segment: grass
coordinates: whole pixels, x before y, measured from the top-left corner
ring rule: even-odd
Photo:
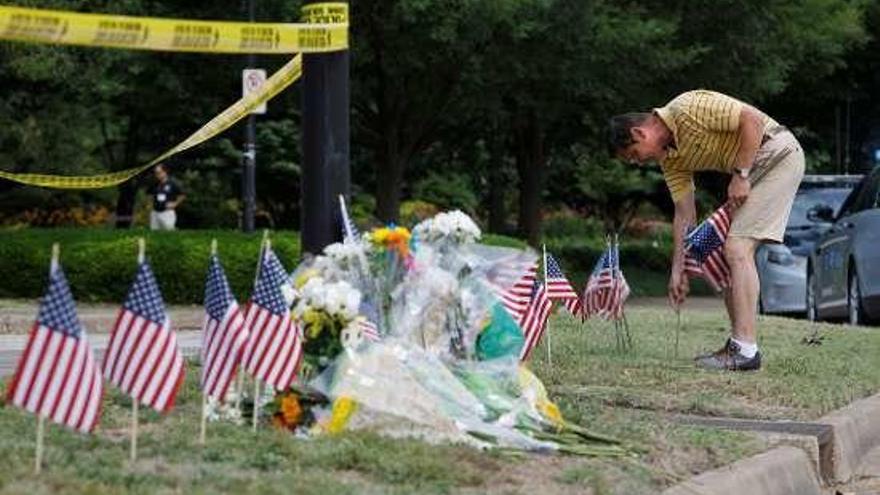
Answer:
[[[552,323],[551,332],[554,366],[548,366],[543,350],[536,350],[536,371],[551,391],[565,403],[588,402],[642,410],[751,418],[776,418],[811,420],[880,390],[880,330],[831,324],[814,324],[801,320],[759,316],[759,343],[765,366],[760,372],[739,374],[706,372],[695,369],[690,361],[695,354],[720,348],[728,334],[726,318],[716,312],[703,310],[685,311],[677,358],[675,354],[675,315],[670,309],[630,308],[628,318],[635,343],[632,353],[617,353],[611,324],[595,321],[582,324],[571,317],[559,315]],[[821,345],[807,345],[803,340],[815,331],[821,339]]]
[[[543,347],[535,351],[532,365],[568,419],[646,448],[631,458],[586,458],[530,455],[516,456],[452,445],[434,446],[414,440],[389,439],[370,432],[350,432],[339,436],[302,440],[264,426],[257,432],[227,423],[210,423],[207,446],[197,446],[199,395],[195,384],[198,368],[192,365],[175,409],[166,416],[142,411],[139,460],[129,466],[127,430],[130,401],[112,390],[106,395],[103,420],[94,436],[81,436],[52,425],[47,428],[45,468],[41,477],[32,475],[35,419],[15,408],[0,408],[0,493],[274,493],[330,494],[341,493],[452,493],[473,494],[558,493],[626,494],[656,493],[680,480],[766,449],[766,442],[756,435],[676,425],[668,415],[679,412],[761,418],[810,419],[880,389],[880,366],[874,358],[880,350],[880,331],[824,324],[817,327],[823,344],[809,347],[800,342],[813,328],[805,322],[766,317],[760,323],[766,369],[754,374],[704,373],[692,368],[689,357],[697,351],[715,347],[724,340],[725,319],[710,311],[692,311],[687,314],[678,358],[674,358],[674,316],[663,308],[633,308],[628,313],[636,348],[630,353],[617,353],[609,324],[591,322],[585,325],[564,315],[556,316],[551,323],[553,366],[547,364]]]

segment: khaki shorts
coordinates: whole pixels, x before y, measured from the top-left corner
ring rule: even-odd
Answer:
[[[752,187],[746,202],[734,213],[729,236],[746,237],[762,241],[782,242],[794,198],[804,174],[805,162],[803,151],[795,137],[788,130],[782,130],[764,141],[758,151],[750,176]]]
[[[153,230],[175,230],[176,220],[176,211],[172,209],[160,212],[154,211],[156,210],[151,211],[150,222],[150,228]]]

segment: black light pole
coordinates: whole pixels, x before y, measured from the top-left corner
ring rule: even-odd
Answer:
[[[255,182],[256,151],[255,140],[255,126],[256,116],[253,112],[248,115],[245,130],[245,140],[243,158],[242,183],[243,214],[242,229],[246,233],[252,233],[255,227],[254,222],[256,197]],[[255,11],[254,0],[247,0],[249,22],[255,22]],[[247,57],[247,69],[256,69],[256,56],[251,52]]]
[[[338,195],[348,196],[350,187],[349,146],[349,50],[326,53],[303,54],[302,131],[301,223],[302,251],[314,254],[320,253],[325,246],[341,239],[341,228]],[[333,5],[345,7],[346,13],[348,4],[341,2]],[[305,19],[305,22],[314,22],[322,19]]]

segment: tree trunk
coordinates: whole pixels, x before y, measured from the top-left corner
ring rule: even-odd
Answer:
[[[398,222],[402,191],[403,173],[403,160],[391,142],[382,143],[383,148],[377,153],[376,216],[385,224]]]
[[[503,234],[507,232],[506,221],[507,214],[505,200],[505,194],[508,185],[505,179],[505,140],[499,136],[500,132],[496,127],[495,137],[490,138],[489,179],[488,204],[488,232]]]
[[[119,229],[125,229],[130,228],[133,222],[133,216],[137,187],[134,178],[123,183],[118,186],[118,193],[115,212],[115,227]]]
[[[542,200],[545,161],[544,150],[544,138],[541,126],[536,114],[531,113],[526,121],[517,126],[517,134],[516,159],[519,178],[519,205],[518,228],[520,235],[525,237],[530,245],[537,248],[541,242]]]
[[[118,186],[118,193],[115,212],[115,227],[121,229],[126,229],[132,227],[136,196],[139,178],[135,177]],[[114,164],[117,170],[122,170],[136,165],[137,151],[139,145],[138,140],[138,127],[136,118],[130,117],[123,157],[123,162],[120,164]]]

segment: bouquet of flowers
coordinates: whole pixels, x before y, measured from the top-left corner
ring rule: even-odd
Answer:
[[[446,243],[458,245],[475,242],[481,238],[481,231],[474,221],[467,215],[458,209],[453,211],[440,213],[433,217],[425,220],[416,225],[413,232],[420,241],[430,243]]]
[[[300,284],[291,315],[298,320],[303,330],[304,342],[304,363],[306,374],[313,370],[319,372],[333,360],[342,349],[341,335],[344,329],[355,320],[358,315],[361,299],[361,293],[345,280],[330,281],[312,272],[308,272],[299,279]]]
[[[277,395],[268,409],[276,426],[298,432],[339,432],[350,426],[383,428],[380,416],[395,418],[392,425],[409,424],[421,429],[420,438],[459,441],[481,447],[498,447],[542,451],[559,451],[585,455],[620,455],[628,452],[614,440],[566,422],[537,378],[519,363],[519,352],[523,341],[521,329],[500,303],[500,295],[534,266],[537,256],[532,252],[476,244],[481,234],[474,221],[460,211],[442,213],[417,225],[413,232],[395,225],[372,230],[360,238],[348,237],[345,242],[327,246],[322,254],[298,267],[290,295],[293,317],[299,321],[305,340],[306,381]],[[364,338],[365,328],[376,332],[371,338]]]

